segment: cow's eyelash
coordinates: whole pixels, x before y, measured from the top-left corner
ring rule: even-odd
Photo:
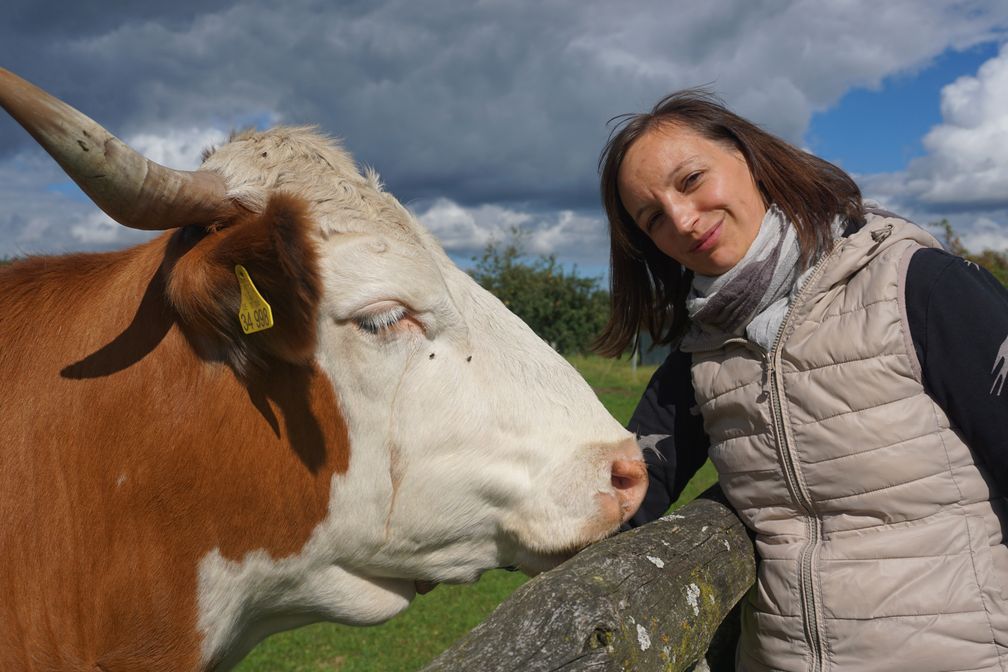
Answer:
[[[358,327],[367,332],[375,335],[379,334],[393,327],[406,316],[406,308],[399,306],[387,311],[367,314],[357,317],[355,321]]]

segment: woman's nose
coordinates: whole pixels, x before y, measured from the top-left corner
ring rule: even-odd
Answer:
[[[691,232],[695,226],[697,220],[696,209],[690,199],[677,194],[669,194],[663,200],[663,208],[665,216],[677,233],[686,234]]]

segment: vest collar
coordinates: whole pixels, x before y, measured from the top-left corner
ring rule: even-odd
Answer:
[[[800,289],[789,311],[792,315],[791,322],[824,294],[837,284],[841,284],[894,244],[906,240],[912,240],[926,247],[941,247],[937,240],[930,234],[904,218],[868,204],[866,208],[866,219],[863,225],[852,223],[845,228],[842,236],[835,241],[832,249],[819,261],[826,267],[812,274],[808,280],[814,284]],[[677,347],[684,352],[701,352],[719,349],[733,342],[749,344],[748,340],[735,334],[720,332],[689,330]]]

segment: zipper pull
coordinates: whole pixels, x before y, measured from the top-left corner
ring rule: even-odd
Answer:
[[[886,239],[891,235],[894,226],[890,224],[878,229],[871,231],[871,238],[876,244],[880,243]]]

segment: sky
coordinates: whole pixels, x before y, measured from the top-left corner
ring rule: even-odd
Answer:
[[[463,266],[492,241],[504,241],[518,228],[529,254],[552,254],[586,274],[604,274],[609,253],[598,193],[597,160],[617,114],[645,111],[664,95],[680,88],[705,85],[735,111],[785,139],[844,168],[854,176],[867,197],[924,225],[948,218],[968,248],[1008,249],[1008,4],[1002,0],[710,0],[706,2],[578,0],[378,0],[255,2],[227,0],[180,0],[170,3],[7,0],[0,30],[0,64],[75,106],[153,160],[174,168],[195,169],[203,148],[224,142],[231,129],[309,123],[340,139],[362,165],[371,166]],[[97,210],[14,121],[0,113],[0,257],[113,249],[137,243],[151,234],[123,229]]]

